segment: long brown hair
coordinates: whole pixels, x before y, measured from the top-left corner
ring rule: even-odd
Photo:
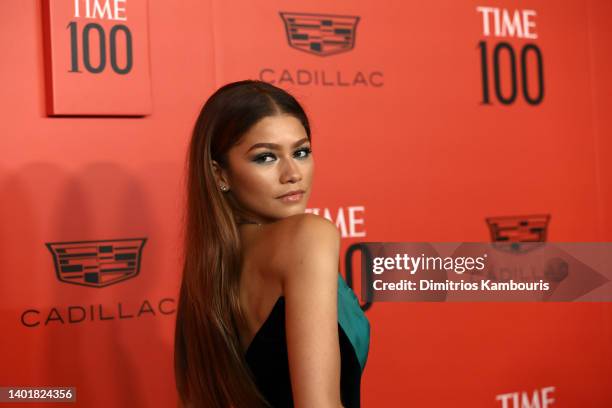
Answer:
[[[227,166],[227,153],[253,125],[265,117],[288,113],[300,120],[310,140],[310,125],[304,110],[293,96],[282,89],[262,81],[246,80],[227,84],[220,88],[206,101],[195,123],[187,155],[186,184],[186,209],[184,222],[183,271],[175,327],[174,367],[177,390],[181,404],[186,407],[259,407],[268,405],[256,386],[243,354],[238,328],[247,321],[239,299],[239,286],[242,260],[241,249],[236,221],[241,211],[240,205],[233,198],[232,194],[220,192],[214,177],[212,160],[217,161],[221,167]]]

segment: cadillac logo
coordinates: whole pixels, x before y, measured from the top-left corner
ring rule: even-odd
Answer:
[[[131,239],[46,243],[53,257],[56,273],[59,280],[63,282],[92,287],[102,287],[117,283],[137,276],[139,272],[142,250],[147,238],[135,238]]]
[[[359,16],[346,16],[322,14],[296,13],[279,12],[280,15],[284,22],[289,45],[293,48],[319,56],[327,56],[349,51],[355,46],[356,27],[359,20]]]
[[[547,236],[547,229],[551,215],[545,214],[540,215],[506,216],[485,218],[489,228],[493,247],[509,252],[526,252],[537,248],[543,244],[533,244],[546,242]]]

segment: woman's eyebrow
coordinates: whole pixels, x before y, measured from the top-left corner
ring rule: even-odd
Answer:
[[[246,153],[256,148],[263,147],[265,147],[271,149],[279,149],[281,146],[277,144],[273,143],[256,143],[249,148]],[[306,137],[299,140],[292,145],[292,147],[296,147],[308,141],[308,137]]]

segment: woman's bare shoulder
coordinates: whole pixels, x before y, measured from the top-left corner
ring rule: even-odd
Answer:
[[[306,213],[290,216],[271,224],[268,232],[269,244],[269,265],[274,274],[281,274],[280,278],[287,278],[286,274],[291,273],[292,266],[306,257],[339,257],[340,232],[332,222],[321,216]]]
[[[339,231],[333,223],[324,217],[318,215],[307,213],[289,216],[273,223],[275,232],[285,238],[300,238],[305,239],[312,238],[312,239],[316,238],[316,234],[324,234],[339,237]]]

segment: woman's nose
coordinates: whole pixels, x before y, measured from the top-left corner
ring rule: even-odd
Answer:
[[[281,180],[282,183],[294,183],[300,181],[302,177],[300,169],[297,163],[292,159],[285,160],[285,162],[282,169]]]

